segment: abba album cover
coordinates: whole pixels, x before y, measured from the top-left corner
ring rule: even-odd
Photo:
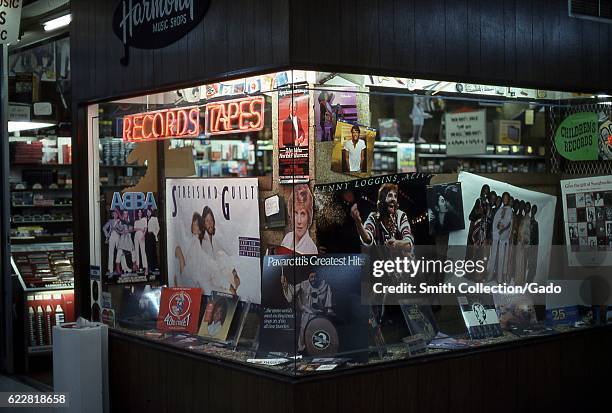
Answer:
[[[193,287],[201,288],[204,295],[210,295],[214,291],[237,294],[241,301],[260,302],[260,289],[261,285],[258,186],[258,178],[168,178],[166,182],[166,210],[168,281],[170,286]]]
[[[104,194],[103,207],[101,213],[103,221],[101,234],[102,246],[101,262],[104,282],[108,284],[121,284],[159,280],[160,276],[159,249],[159,235],[160,227],[156,194],[149,192],[109,192]]]

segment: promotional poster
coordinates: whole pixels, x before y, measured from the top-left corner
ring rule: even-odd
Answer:
[[[569,266],[598,265],[612,266],[612,176],[599,176],[601,177],[581,178],[561,181],[562,198],[565,227],[565,237],[567,248]]]
[[[361,252],[363,247],[376,245],[429,244],[429,227],[427,219],[427,204],[426,189],[430,176],[424,174],[408,173],[381,176],[329,184],[315,185],[315,218],[319,248],[329,253],[354,253]]]
[[[465,228],[462,197],[461,183],[457,183],[443,184],[427,187],[428,218],[429,218],[430,233],[435,235],[448,233],[454,231],[461,230]]]
[[[205,313],[198,334],[203,337],[223,341],[227,339],[228,334],[238,303],[237,297],[230,294],[213,291],[212,296],[207,304]]]
[[[310,231],[312,227],[314,215],[314,200],[313,195],[308,184],[297,184],[291,188],[286,204],[288,211],[288,223],[285,234],[280,246],[275,253],[280,254],[298,254],[303,255],[318,254],[319,251],[311,236]]]
[[[280,183],[289,183],[308,182],[309,178],[309,98],[308,91],[304,91],[288,90],[290,91],[279,91],[278,108],[278,147],[279,177]]]
[[[264,263],[262,307],[263,307],[259,339],[259,352],[263,355],[271,352],[292,355],[296,352],[305,356],[329,356],[348,357],[355,360],[367,357],[368,341],[368,307],[360,305],[361,274],[365,257],[357,254],[345,255],[335,254],[314,256],[264,256]]]
[[[260,255],[258,185],[258,178],[168,178],[166,182],[166,206],[168,281],[170,286],[193,287],[201,288],[203,294],[210,295],[214,290],[240,296],[240,300],[260,303]]]
[[[528,282],[545,282],[548,276],[556,202],[555,196],[528,190],[466,172],[461,172],[458,179],[462,188],[462,200],[464,207],[464,229],[450,233],[448,244],[452,246],[468,245],[467,255],[469,259],[487,259],[486,278],[473,281],[496,281],[500,283],[521,284]]]
[[[334,86],[332,90],[327,90],[315,91],[314,96],[315,101],[318,102],[318,108],[315,104],[315,128],[317,141],[332,141],[335,135],[336,127],[338,120],[344,120],[353,123],[358,122],[356,88],[350,87],[343,88]]]
[[[158,280],[160,275],[159,260],[159,237],[160,225],[157,215],[158,209],[155,194],[151,192],[116,192],[105,194],[106,200],[102,216],[107,218],[102,227],[102,271],[105,283],[112,284],[120,284]]]
[[[359,177],[366,177],[371,175],[373,162],[374,144],[376,133],[375,129],[355,123],[350,123],[346,121],[338,121],[336,127],[334,138],[334,144],[331,159],[331,170],[335,172],[342,173]]]
[[[162,288],[158,319],[157,320],[157,330],[165,332],[187,332],[194,335],[198,329],[198,325],[202,292],[199,288],[169,288]]]

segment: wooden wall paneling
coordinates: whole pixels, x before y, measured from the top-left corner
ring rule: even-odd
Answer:
[[[480,0],[480,24],[481,36],[480,40],[482,69],[485,74],[485,79],[491,81],[502,78],[509,79],[505,76],[504,45],[504,16],[502,7],[500,6],[501,2],[493,2],[485,0]]]
[[[432,361],[416,366],[418,377],[418,406],[417,411],[424,412],[430,411],[433,412],[443,412],[450,411],[449,398],[449,393],[453,391],[449,384],[450,382],[450,375],[449,364],[445,361]]]
[[[552,30],[545,25],[550,24],[542,20],[542,14],[546,12],[547,4],[547,0],[532,0],[532,37],[531,41],[532,51],[532,56],[533,80],[537,81],[541,80],[544,72],[545,62],[545,56],[544,52],[545,46],[545,38],[544,34],[546,30]]]
[[[581,53],[575,57],[579,64],[578,68],[580,77],[580,86],[588,85],[590,83],[601,84],[598,61],[599,57],[599,26],[603,23],[592,22],[585,20],[580,21],[581,29]]]
[[[288,66],[290,61],[292,47],[290,42],[292,37],[290,22],[292,20],[290,14],[290,8],[294,4],[287,1],[278,1],[276,2],[269,2],[269,13],[270,21],[275,23],[271,25],[271,35],[269,47],[264,47],[259,51],[259,55],[263,58],[269,54],[273,58],[262,61],[264,66],[269,66],[273,64],[280,66]]]
[[[380,45],[379,41],[380,29],[378,17],[379,12],[378,8],[379,4],[378,1],[366,0],[353,0],[353,7],[350,13],[354,15],[356,24],[353,36],[354,35],[358,45],[354,59],[356,66],[380,67]]]
[[[209,401],[211,398],[209,382],[215,377],[211,377],[209,364],[203,361],[196,362],[193,360],[188,360],[189,363],[193,365],[192,385],[191,398],[188,409],[183,410],[184,412],[205,410],[204,406],[208,406]],[[174,406],[169,403],[168,408],[171,412]],[[176,371],[169,365],[169,371],[171,372]],[[182,410],[176,409],[177,412]]]
[[[217,365],[209,364],[209,373],[207,383],[208,385],[209,401],[207,405],[211,411],[218,411],[220,412],[231,411],[231,407],[234,402],[233,397],[244,397],[244,394],[238,395],[234,394],[234,392],[243,392],[248,390],[233,387],[232,375],[233,373],[231,369],[225,368]]]
[[[393,4],[394,8],[394,15],[393,28],[394,36],[393,40],[394,46],[394,57],[395,67],[400,68],[404,68],[408,70],[414,70],[415,60],[415,27],[414,4],[414,0],[394,0]]]
[[[461,357],[448,361],[448,387],[444,393],[440,392],[438,397],[447,398],[449,406],[458,411],[477,411],[482,408],[483,398],[483,394],[487,393],[490,382],[486,382],[486,370],[479,363],[475,363],[473,357]]]
[[[538,67],[537,77],[547,84],[559,83],[561,85],[567,85],[565,73],[568,68],[563,67],[563,76],[559,77],[560,49],[560,11],[558,6],[560,2],[567,4],[560,0],[548,1],[550,0],[540,0],[539,14],[535,17],[543,29],[542,38],[543,38],[542,61],[542,65]]]
[[[420,73],[440,73],[445,71],[445,37],[444,33],[445,29],[444,6],[444,2],[433,2],[425,0],[415,0],[415,46],[416,50],[415,59],[415,70]]]
[[[559,38],[559,57],[557,61],[558,65],[563,70],[558,74],[563,76],[563,81],[567,84],[576,87],[582,86],[582,67],[588,63],[581,59],[584,46],[582,43],[582,32],[584,25],[592,26],[598,24],[580,19],[570,18],[567,15],[567,2],[561,2],[563,7],[558,7],[559,13],[559,29],[560,33]],[[553,14],[556,8],[552,7],[549,13]]]
[[[130,377],[125,368],[127,360],[130,356],[130,351],[125,341],[109,338],[109,390],[110,412],[121,412],[126,410],[125,406],[123,405],[124,401],[129,399],[132,390],[129,383]]]
[[[386,413],[396,413],[401,411],[412,412],[417,411],[418,406],[419,382],[418,370],[413,366],[409,366],[400,368],[388,372],[384,380],[384,390],[383,411]]]
[[[361,389],[355,387],[348,389],[346,382],[350,378],[343,378],[337,381],[319,380],[308,382],[295,387],[294,401],[295,411],[302,413],[317,413],[323,410],[336,413],[347,409],[354,408],[353,398]],[[322,403],[326,407],[322,410]]]
[[[227,2],[222,2],[212,1],[207,14],[204,19],[204,30],[206,42],[203,48],[204,54],[207,64],[206,66],[210,72],[221,72],[227,65],[227,53],[223,50],[223,46],[228,44],[226,28],[228,22],[223,20],[226,16],[224,14],[227,8]]]
[[[516,6],[517,0],[503,0],[502,24],[504,39],[504,64],[502,72],[504,78],[508,78],[511,79],[516,78],[516,68],[518,64],[516,53],[517,45],[516,22]]]
[[[338,50],[333,55],[340,57],[340,59],[328,55],[331,53],[323,53],[317,61],[324,61],[325,58],[330,58],[330,63],[335,63],[345,65],[353,65],[361,67],[366,65],[366,57],[363,52],[363,48],[358,39],[357,33],[362,25],[361,20],[355,9],[355,0],[339,0],[339,7],[329,10],[334,13],[334,17],[338,20],[338,26],[332,33],[339,31],[339,46],[331,46],[332,50]],[[311,37],[307,42],[310,46],[308,50],[310,55],[307,58],[320,55],[312,52],[315,48],[313,44],[322,44],[325,38],[325,31],[322,26],[322,30],[314,37],[305,34],[297,35],[301,38],[305,37]],[[322,1],[320,7],[327,7],[328,2]],[[300,51],[297,50],[291,50],[292,57]],[[309,33],[307,29],[302,33]]]
[[[395,60],[395,53],[394,32],[395,22],[394,5],[392,1],[378,0],[378,20],[379,34],[378,38],[379,42],[380,66],[391,69],[396,67]]]
[[[480,405],[474,405],[474,411],[494,411],[500,413],[513,413],[519,411],[517,407],[517,392],[516,386],[518,366],[516,362],[517,358],[512,351],[492,351],[490,352],[484,352],[476,356],[471,357],[472,363],[476,365],[481,377],[482,388],[480,401]]]
[[[207,398],[206,376],[207,368],[206,364],[184,357],[174,354],[169,353],[166,357],[158,358],[159,362],[163,365],[163,382],[153,386],[156,391],[166,397],[158,403],[168,412],[182,411],[185,412],[198,411],[204,408]],[[151,362],[157,358],[153,357]]]
[[[142,391],[142,397],[137,399],[137,403],[141,412],[154,413],[166,413],[168,410],[165,401],[168,400],[168,387],[166,386],[169,375],[171,380],[176,380],[178,385],[190,385],[185,378],[189,373],[190,367],[184,363],[176,363],[173,367],[182,372],[181,377],[176,377],[176,375],[169,374],[166,361],[173,357],[162,359],[160,353],[156,349],[143,346],[135,356],[136,361],[135,370],[140,373],[136,377],[140,380],[139,387]]]
[[[528,385],[530,399],[534,400],[533,405],[538,411],[552,411],[561,407],[558,402],[564,399],[561,390],[561,368],[563,361],[561,354],[561,346],[559,342],[551,342],[544,344],[539,344],[530,349],[531,364],[525,378]],[[540,363],[542,364],[542,368],[536,369],[532,367]]]
[[[223,13],[226,20],[225,26],[227,42],[227,50],[226,57],[229,67],[241,67],[246,60],[245,57],[244,52],[237,53],[234,51],[244,51],[243,44],[243,34],[249,30],[245,25],[244,15],[245,11],[244,8],[240,9],[234,9],[231,2],[223,2],[224,6]],[[231,20],[232,24],[228,24]]]
[[[445,6],[445,54],[446,70],[467,76],[469,73],[469,56],[467,46],[469,41],[468,22],[468,0],[447,0]]]
[[[612,70],[611,62],[610,49],[611,45],[610,40],[610,33],[612,25],[606,24],[598,24],[599,32],[599,46],[597,62],[599,74],[599,87],[597,91],[608,92],[605,94],[612,94],[612,85],[609,84],[610,74]]]
[[[481,70],[486,70],[481,63],[481,34],[480,1],[476,0],[467,0],[467,17],[468,21],[467,26],[467,43],[463,49],[467,51],[468,59],[468,64],[469,76],[466,78],[470,79],[478,76]]]
[[[516,45],[515,49],[516,67],[516,78],[529,82],[534,81],[534,35],[533,2],[529,0],[515,2],[515,11],[516,15],[515,22],[515,37]],[[535,25],[540,25],[536,20]]]
[[[591,380],[588,376],[584,364],[584,356],[590,353],[585,352],[584,339],[582,336],[576,336],[565,339],[561,344],[561,355],[562,359],[560,380],[561,378],[561,394],[566,395],[571,394],[582,395],[579,397],[568,397],[565,401],[565,408],[569,411],[590,411],[587,407],[589,397],[587,395],[591,393]]]

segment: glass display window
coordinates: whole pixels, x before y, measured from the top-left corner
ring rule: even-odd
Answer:
[[[545,287],[562,272],[554,259],[592,241],[602,254],[612,254],[606,224],[609,187],[563,201],[570,218],[560,217],[558,207],[560,155],[557,134],[566,118],[580,112],[596,113],[582,128],[592,128],[598,140],[609,116],[609,105],[596,96],[509,87],[389,77],[293,70],[237,79],[89,106],[91,265],[100,271],[99,297],[91,305],[98,306],[100,319],[117,330],[188,351],[290,375],[303,375],[374,364],[555,334],[607,320],[602,304],[574,293],[582,288],[579,280],[561,280],[568,288],[563,301],[553,289],[517,293],[518,287],[530,284]],[[568,243],[557,224],[573,219]]]

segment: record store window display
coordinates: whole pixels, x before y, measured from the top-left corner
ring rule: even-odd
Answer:
[[[384,292],[377,302],[362,294],[362,281],[372,274],[371,262],[419,258],[420,247],[439,260],[485,260],[484,271],[458,278],[452,270],[435,270],[430,278],[441,283],[452,277],[470,285],[517,284],[546,281],[553,240],[556,196],[525,189],[491,177],[464,172],[436,176],[429,173],[453,161],[432,146],[428,168],[402,158],[397,143],[411,147],[414,157],[426,154],[418,145],[444,145],[445,130],[441,122],[447,113],[473,111],[480,101],[474,97],[428,96],[432,89],[406,88],[423,81],[386,77],[289,71],[205,85],[190,92],[168,93],[165,102],[131,108],[131,114],[148,110],[178,112],[183,106],[200,109],[198,135],[164,140],[119,146],[117,139],[101,142],[103,167],[134,168],[123,175],[109,174],[101,212],[102,317],[110,324],[166,344],[292,375],[325,371],[513,340],[523,336],[550,333],[537,318],[534,301],[523,297],[457,294],[447,303],[436,292],[398,299]],[[574,253],[586,252],[589,243],[604,247],[612,242],[612,191],[607,188],[567,195],[568,243]],[[114,105],[107,110],[118,118],[126,114],[126,106]],[[261,131],[254,126],[257,115],[265,115]],[[390,271],[387,277],[402,281],[401,271]],[[212,104],[218,111],[213,125],[210,121]],[[164,156],[164,167],[155,164],[157,157]],[[460,256],[453,256],[452,247],[461,247]]]

